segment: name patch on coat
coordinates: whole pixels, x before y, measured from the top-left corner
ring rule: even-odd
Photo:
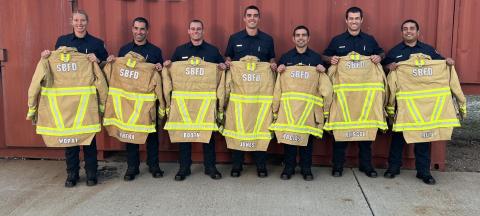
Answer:
[[[434,134],[434,133],[430,131],[425,131],[427,132],[422,132],[421,135],[422,138],[432,138]]]
[[[79,139],[77,138],[59,138],[58,140],[60,144],[75,144],[79,142]]]
[[[184,132],[183,135],[184,138],[198,138],[200,137],[200,133],[198,132]]]
[[[301,141],[301,137],[293,134],[288,134],[284,133],[283,135],[283,139],[297,142]]]
[[[349,131],[346,133],[346,137],[348,138],[357,137],[365,137],[367,136],[367,132],[365,131]]]
[[[135,140],[133,139],[135,139],[135,135],[130,133],[120,132],[119,133],[119,137],[123,139]]]
[[[240,143],[240,147],[253,148],[257,145],[256,144],[255,142],[244,141],[241,141]]]

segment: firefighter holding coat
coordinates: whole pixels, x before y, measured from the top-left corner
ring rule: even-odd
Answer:
[[[225,72],[226,66],[223,58],[216,47],[208,43],[204,39],[204,26],[202,21],[198,20],[192,20],[189,24],[188,33],[190,37],[190,42],[177,47],[171,59],[164,62],[165,68],[163,71],[164,93],[167,105],[168,117],[164,130],[168,130],[171,142],[179,144],[179,161],[180,167],[175,177],[175,181],[181,181],[191,174],[191,161],[192,142],[203,143],[204,169],[204,173],[214,179],[221,179],[222,175],[216,168],[215,138],[213,132],[219,130],[215,119],[223,119],[224,112]]]
[[[271,138],[267,129],[272,117],[263,117],[249,121],[260,111],[265,112],[265,115],[272,115],[270,106],[265,107],[269,100],[273,99],[273,91],[275,79],[273,73],[277,68],[275,61],[274,43],[272,37],[258,29],[258,23],[260,19],[260,11],[258,7],[251,5],[244,10],[243,19],[245,25],[245,29],[230,36],[225,54],[227,66],[231,69],[227,72],[226,83],[226,94],[228,98],[229,90],[233,93],[230,98],[231,107],[227,108],[225,127],[223,134],[226,138],[228,148],[232,150],[232,160],[233,164],[231,172],[231,177],[239,177],[243,169],[244,157],[244,151],[253,151],[258,176],[262,178],[268,176],[266,165],[268,143]],[[243,125],[233,126],[229,127],[228,122],[240,122],[241,120],[228,120],[228,118],[239,117],[240,112],[233,112],[235,104],[240,105],[240,103],[254,105],[250,110],[245,110],[242,112],[248,112],[247,119],[242,119],[248,122],[248,127],[256,131],[248,137],[241,135],[229,133],[230,129],[238,132],[246,130],[246,128],[239,128]],[[252,100],[250,96],[254,95],[263,95]],[[237,86],[247,92],[237,92]],[[244,80],[245,78],[245,84],[241,84],[236,81]],[[258,139],[259,143],[250,142]],[[251,95],[245,97],[244,93]],[[228,111],[232,112],[229,117]],[[242,73],[245,77],[240,77]],[[241,109],[238,105],[236,109]],[[230,86],[228,80],[235,82],[230,82]],[[271,71],[267,71],[270,67]],[[253,126],[257,124],[257,128]]]
[[[124,181],[129,181],[134,180],[139,173],[140,158],[139,151],[139,144],[144,144],[146,139],[147,161],[148,169],[153,178],[158,178],[163,177],[164,172],[159,168],[159,145],[158,134],[156,131],[156,126],[165,114],[165,104],[163,98],[162,85],[160,73],[163,61],[161,49],[148,41],[149,23],[147,19],[143,17],[137,17],[132,22],[132,27],[133,41],[122,46],[118,54],[118,58],[112,55],[107,58],[108,65],[104,68],[110,86],[109,99],[107,103],[108,112],[105,117],[108,118],[105,125],[110,135],[115,137],[119,140],[126,143],[127,157],[127,170],[124,176]],[[136,124],[138,125],[132,128],[132,122],[129,123],[129,118],[123,119],[123,115],[127,117],[134,112],[137,117]],[[121,103],[130,103],[130,111],[121,108]],[[140,98],[141,95],[149,97],[149,100],[137,101],[132,98]],[[139,127],[138,124],[142,123],[149,126]],[[159,102],[158,109],[156,104],[157,98]],[[112,81],[115,86],[112,90]],[[131,95],[134,97],[127,97]]]
[[[401,29],[403,41],[389,51],[383,63],[390,72],[388,77],[391,94],[387,108],[389,115],[396,118],[393,128],[393,135],[388,158],[389,165],[384,174],[384,178],[393,178],[400,173],[400,169],[402,165],[402,153],[405,142],[414,143],[415,162],[417,173],[417,178],[421,179],[424,183],[432,185],[437,183],[430,172],[430,160],[431,140],[446,140],[450,139],[453,127],[460,126],[455,114],[450,96],[452,92],[459,103],[459,111],[462,116],[466,116],[466,101],[459,84],[457,75],[454,69],[454,60],[450,58],[445,59],[433,47],[418,40],[420,32],[418,23],[414,20],[406,20],[401,24]],[[437,112],[436,123],[432,125],[423,124],[412,121],[408,124],[417,128],[408,128],[401,124],[401,121],[408,121],[409,117],[405,113],[418,110],[413,107],[421,107],[423,112],[417,113],[417,118],[424,118],[422,113],[427,112],[426,118],[435,111],[428,104],[440,104],[442,112]],[[428,92],[437,91],[436,95],[440,95],[438,101],[444,101],[440,103],[436,103],[438,97],[413,97],[407,100],[403,99],[419,91],[423,91],[422,96],[428,96]],[[434,102],[421,105],[425,100]],[[449,117],[449,121],[444,120]]]
[[[63,61],[66,66],[60,66],[57,71],[62,71],[62,76],[53,76],[53,86],[61,87],[55,84],[55,78],[65,79],[65,83],[61,84],[63,88],[78,87],[79,84],[90,86],[94,80],[101,83],[105,82],[103,75],[96,73],[98,65],[101,61],[105,61],[108,55],[103,41],[91,35],[87,32],[87,28],[89,20],[86,12],[80,10],[72,13],[72,21],[73,33],[61,36],[57,40],[55,47],[56,51],[52,52],[48,50],[44,50],[41,54],[42,59],[48,59],[50,65],[59,63],[58,60]],[[85,164],[85,169],[87,177],[86,186],[93,186],[97,184],[97,151],[95,138],[93,137],[90,143],[85,144],[83,148]],[[65,183],[65,187],[74,187],[79,179],[79,169],[80,161],[79,159],[80,145],[74,145],[65,148],[65,153],[68,175]],[[104,99],[106,98],[106,84],[96,84],[99,94],[99,111],[103,112]],[[49,117],[57,120],[56,123],[63,127],[68,127],[62,124],[61,120],[66,124],[68,123],[67,119],[62,119],[62,117],[67,118],[67,114]],[[88,107],[98,103],[92,99],[83,98],[84,105],[88,102]],[[52,95],[52,105],[58,104],[59,98],[54,99],[56,95]],[[84,67],[85,59],[91,62],[89,67]],[[80,61],[74,69],[73,63],[77,60]],[[58,50],[61,46],[70,47]],[[62,111],[60,107],[56,112],[61,113]],[[58,94],[63,94],[56,90],[52,90]],[[71,100],[67,104],[74,103]],[[78,120],[76,124],[82,124]],[[91,90],[85,90],[87,93]],[[76,115],[78,117],[84,115]],[[95,72],[93,75],[92,70]],[[88,72],[86,68],[91,72]]]
[[[295,173],[297,150],[298,148],[300,155],[300,161],[301,173],[305,181],[311,181],[314,177],[311,171],[313,146],[315,139],[314,137],[322,138],[323,134],[324,116],[328,116],[328,111],[331,103],[332,95],[332,88],[331,83],[328,77],[325,73],[325,69],[320,55],[308,47],[308,43],[310,38],[309,29],[304,26],[297,26],[293,32],[293,41],[295,44],[295,48],[290,50],[281,57],[277,71],[280,73],[275,84],[273,110],[276,121],[270,126],[270,130],[274,130],[279,143],[284,144],[284,156],[285,166],[281,174],[281,179],[286,180],[290,179]]]
[[[347,27],[347,31],[333,38],[323,54],[323,60],[333,65],[338,64],[342,56],[346,56],[353,51],[369,58],[373,64],[379,64],[385,52],[379,46],[374,37],[361,31],[361,27],[363,20],[363,13],[361,9],[357,7],[351,7],[346,11],[345,20]],[[359,151],[359,158],[360,170],[370,177],[376,177],[377,173],[372,165],[371,156],[372,158],[371,147],[372,141],[358,141]],[[332,166],[332,176],[337,177],[342,176],[344,163],[345,163],[345,154],[348,142],[340,141],[336,141],[333,143]]]

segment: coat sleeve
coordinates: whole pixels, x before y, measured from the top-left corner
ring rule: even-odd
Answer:
[[[49,70],[48,61],[47,59],[41,59],[37,65],[33,76],[28,90],[28,110],[26,118],[27,120],[31,120],[35,121],[36,120],[38,105],[39,97],[41,89],[42,83],[45,80],[47,71]]]
[[[166,113],[164,96],[163,91],[162,82],[162,78],[160,74],[153,68],[152,69],[154,70],[152,80],[153,78],[154,90],[154,91],[159,101],[159,105],[157,113],[159,119],[163,119],[164,118]]]
[[[383,70],[383,69],[381,65],[377,64],[378,69],[383,81],[384,86],[383,101],[383,107],[387,108],[389,103],[388,99],[390,96],[390,92],[387,79]],[[388,109],[386,113],[384,111],[384,116],[387,116],[388,114]]]
[[[115,63],[111,62],[110,63],[106,63],[104,67],[103,66],[103,71],[105,75],[106,81],[108,85],[110,84],[111,80],[112,73],[113,69],[113,64]]]
[[[165,104],[165,113],[168,117],[170,109],[171,105],[171,93],[173,90],[173,85],[171,76],[171,72],[170,72],[174,66],[173,63],[172,63],[169,68],[165,67],[162,71],[162,79],[163,89],[163,93]]]
[[[218,109],[219,114],[223,115],[224,111],[225,103],[225,76],[226,78],[225,72],[226,71],[217,69],[217,75],[218,79],[217,82],[217,86],[216,95],[218,102],[217,111]]]
[[[388,100],[386,107],[387,114],[391,117],[393,117],[395,114],[396,98],[397,87],[398,89],[397,85],[396,80],[397,82],[397,70],[393,70],[392,72],[391,70],[387,77],[388,89],[388,93],[389,95],[387,96]]]
[[[108,92],[108,85],[106,81],[105,77],[100,67],[97,63],[92,63],[93,65],[94,79],[94,84],[97,90],[99,99],[99,109],[101,113],[104,113]]]
[[[225,76],[225,101],[224,110],[228,105],[229,97],[231,92],[233,83],[232,76],[232,71],[231,67],[226,73]]]
[[[333,96],[333,89],[331,81],[328,76],[324,73],[320,73],[319,80],[319,92],[323,99],[323,115],[326,120],[329,117],[331,104],[332,104]]]
[[[282,96],[281,80],[282,74],[279,74],[276,78],[276,80],[274,90],[272,106],[272,111],[274,115],[274,118],[276,118],[278,114],[280,106],[281,94]],[[284,71],[283,73],[285,73]]]
[[[448,66],[448,67],[450,71],[450,87],[453,94],[456,99],[456,100],[460,113],[461,116],[464,120],[467,116],[467,102],[466,98],[463,93],[458,77],[457,73],[454,66]]]

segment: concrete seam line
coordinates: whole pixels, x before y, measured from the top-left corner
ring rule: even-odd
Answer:
[[[372,215],[372,216],[376,216],[375,215],[372,208],[370,203],[361,185],[353,168],[351,168],[353,175],[354,176],[358,186],[360,189],[364,198],[367,203],[369,209]]]

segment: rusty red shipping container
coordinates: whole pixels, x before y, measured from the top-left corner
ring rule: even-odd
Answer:
[[[148,18],[151,24],[149,40],[163,49],[165,59],[169,58],[176,46],[188,41],[187,26],[190,19],[201,19],[205,25],[206,40],[215,45],[224,52],[229,35],[244,28],[242,18],[243,9],[250,4],[258,5],[261,10],[260,28],[274,37],[277,57],[293,47],[291,40],[291,32],[294,27],[301,24],[309,27],[311,31],[310,47],[321,53],[333,36],[345,31],[344,14],[347,7],[358,6],[364,10],[364,31],[375,36],[381,46],[387,51],[401,40],[400,25],[403,20],[411,18],[419,22],[421,30],[421,40],[432,45],[445,56],[452,56],[455,60],[464,91],[470,94],[480,94],[480,41],[473,38],[480,32],[472,24],[479,19],[480,2],[473,0],[395,0],[390,1],[372,0],[256,0],[162,0],[158,1],[140,0],[44,0],[40,1],[18,0],[14,1],[0,0],[0,49],[7,49],[8,60],[1,62],[0,105],[0,156],[62,158],[64,152],[60,149],[47,149],[29,122],[25,121],[27,90],[40,52],[45,49],[52,49],[57,36],[71,32],[68,22],[72,8],[72,4],[87,11],[90,17],[89,32],[105,41],[109,53],[116,54],[121,46],[131,40],[130,24],[133,18],[140,16]],[[381,134],[374,145],[374,162],[381,167],[385,166],[390,136]],[[102,132],[97,136],[100,159],[104,157],[106,152],[123,150],[124,146]],[[325,142],[319,140],[314,150],[314,163],[325,165],[329,164],[331,149],[331,137]],[[166,132],[162,130],[160,134],[160,157],[164,160],[177,160],[176,145],[170,143]],[[432,164],[443,170],[445,160],[445,142],[437,142],[432,149]],[[220,161],[229,161],[229,154],[221,136],[216,136],[218,141],[217,150]],[[406,167],[413,167],[413,147],[405,149]],[[353,144],[348,153],[350,165],[356,164],[356,148]],[[193,155],[196,162],[202,159],[201,146],[195,146]],[[282,153],[282,147],[273,143],[269,152]]]

